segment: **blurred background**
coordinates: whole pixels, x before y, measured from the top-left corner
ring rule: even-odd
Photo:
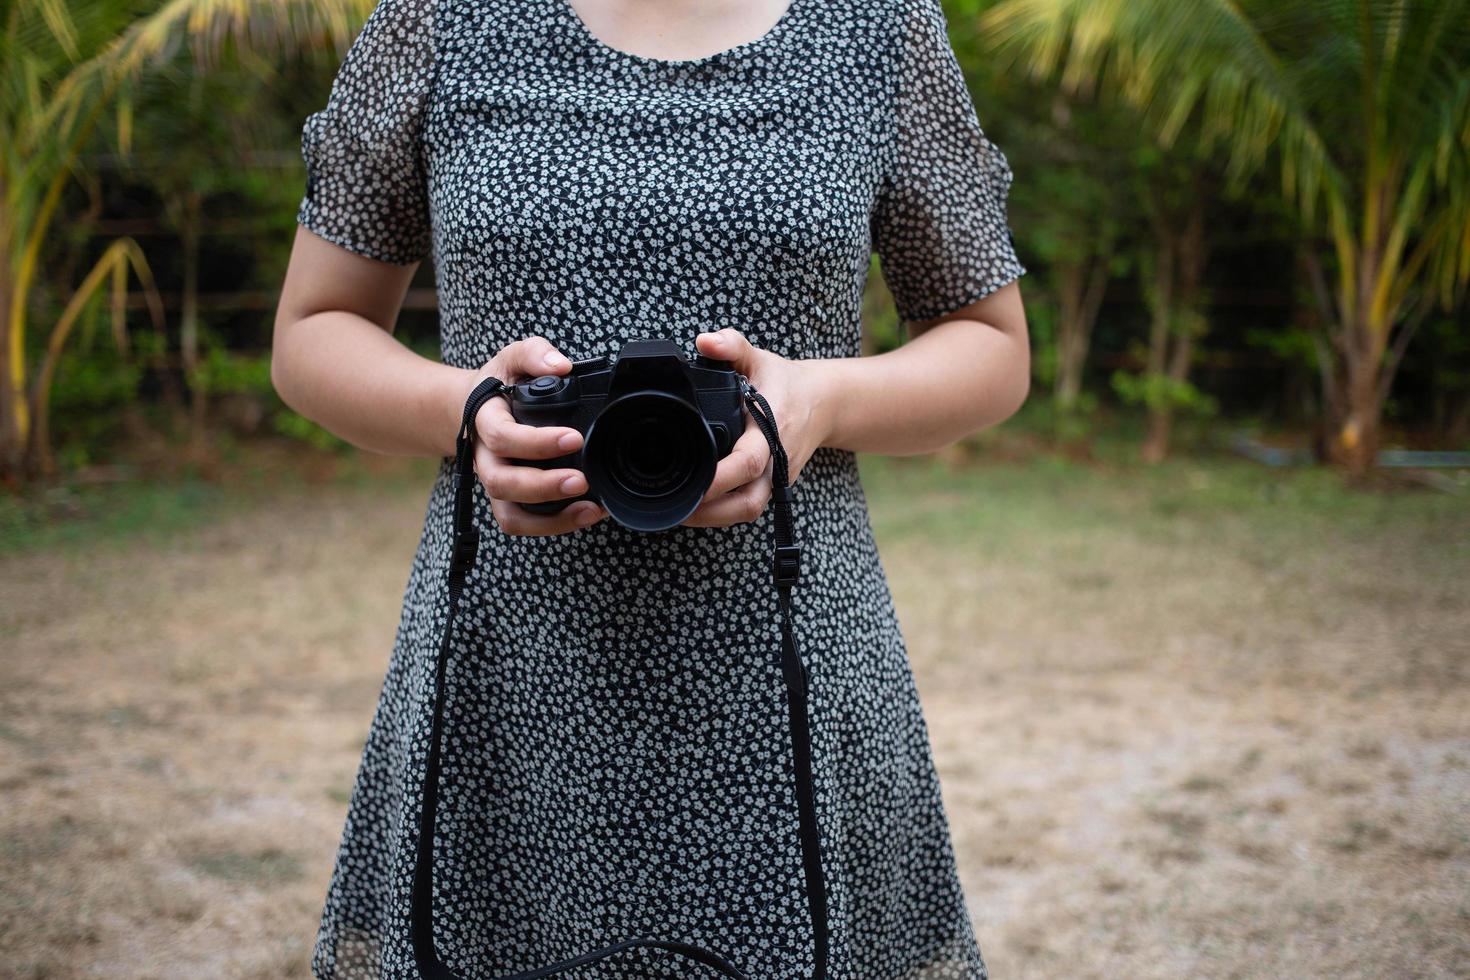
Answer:
[[[1020,416],[934,456],[861,459],[874,522],[920,686],[975,928],[994,977],[1470,977],[1470,73],[1470,3],[1421,0],[945,0],[950,32],[982,122],[1016,172],[1010,203],[1035,351],[1032,396]],[[282,405],[269,385],[270,328],[304,183],[298,137],[372,3],[361,0],[5,0],[0,27],[0,681],[0,977],[303,977],[359,754],[380,687],[435,462],[358,453]],[[397,336],[437,357],[432,270],[422,268]],[[902,336],[875,260],[863,324],[867,352],[893,348]]]

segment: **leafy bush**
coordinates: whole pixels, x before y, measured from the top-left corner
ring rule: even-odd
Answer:
[[[349,444],[315,423],[293,411],[280,400],[271,381],[269,354],[242,354],[211,345],[200,365],[199,382],[212,397],[240,395],[263,399],[270,430],[323,450],[339,450],[347,448]]]

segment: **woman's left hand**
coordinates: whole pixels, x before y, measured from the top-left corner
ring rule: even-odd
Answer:
[[[698,354],[733,362],[734,369],[746,377],[769,404],[776,421],[779,438],[787,454],[789,480],[791,484],[826,436],[820,394],[810,365],[755,347],[735,328],[699,334],[695,341]],[[772,453],[764,436],[747,411],[745,429],[729,454],[719,461],[711,486],[697,509],[682,524],[690,526],[725,526],[757,520],[765,511],[771,496]]]

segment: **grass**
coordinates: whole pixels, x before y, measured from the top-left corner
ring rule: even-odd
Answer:
[[[863,458],[864,487],[929,724],[962,876],[982,950],[996,978],[1470,976],[1470,717],[1470,506],[1451,496],[1407,490],[1348,491],[1331,472],[1273,471],[1207,453],[1146,469],[1108,452],[1083,460],[982,444],[965,460]],[[8,502],[0,555],[0,961],[4,977],[303,977],[360,750],[390,648],[434,462],[347,456],[317,466],[275,457],[238,460],[222,479],[87,487],[76,507]]]
[[[197,467],[183,466],[165,475],[94,482],[74,482],[18,493],[0,494],[0,556],[59,549],[81,550],[127,542],[166,543],[209,522],[263,505],[285,494],[309,494],[325,486],[396,490],[419,485],[431,475],[438,461],[424,458],[394,458],[365,453],[312,451],[285,441],[263,443],[248,451],[235,448],[202,474]]]

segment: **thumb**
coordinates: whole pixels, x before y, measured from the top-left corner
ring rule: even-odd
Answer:
[[[544,374],[561,374],[570,368],[571,363],[545,336],[531,335],[506,346],[502,352],[506,357],[508,369],[515,374],[534,377]]]
[[[697,351],[709,357],[732,361],[737,369],[745,370],[751,367],[755,348],[741,332],[734,328],[725,328],[716,331],[697,334],[695,341]]]

